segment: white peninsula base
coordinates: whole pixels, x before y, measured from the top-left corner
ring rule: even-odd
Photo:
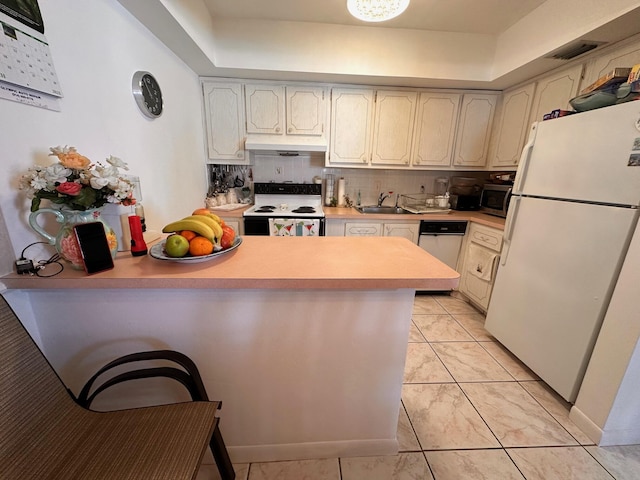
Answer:
[[[76,393],[93,372],[118,355],[152,349],[174,349],[189,355],[198,365],[210,397],[223,402],[221,429],[233,463],[240,463],[345,456],[396,454],[398,450],[396,435],[403,373],[414,290],[224,290],[115,289],[111,290],[52,290],[8,291],[4,293],[22,318],[31,317],[31,313],[18,311],[30,303],[43,350],[66,384]],[[168,398],[165,386],[141,380],[132,393],[132,384],[104,393],[95,404],[96,410],[130,407],[132,394],[143,404],[151,397],[157,403],[186,399],[178,387]]]

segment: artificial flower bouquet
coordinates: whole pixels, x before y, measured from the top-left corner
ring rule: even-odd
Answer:
[[[133,183],[120,173],[120,168],[128,170],[127,164],[117,157],[109,156],[106,160],[107,166],[100,163],[93,163],[86,157],[78,153],[74,147],[64,146],[50,147],[50,156],[57,156],[58,162],[46,167],[40,166],[31,167],[28,173],[21,177],[20,188],[27,191],[27,196],[32,199],[31,212],[38,211],[42,199],[46,199],[55,204],[59,204],[73,210],[83,211],[101,207],[107,203],[130,205],[135,204],[133,193],[134,187]]]

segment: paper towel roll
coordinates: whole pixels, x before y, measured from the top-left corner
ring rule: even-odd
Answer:
[[[338,180],[337,197],[338,206],[345,206],[345,181],[344,177],[340,177]]]

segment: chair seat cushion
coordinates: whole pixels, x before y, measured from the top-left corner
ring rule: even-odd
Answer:
[[[66,415],[48,425],[44,426],[30,438],[19,439],[11,446],[12,455],[7,457],[3,463],[3,479],[20,479],[33,478],[69,480],[75,479],[106,480],[148,479],[163,480],[193,479],[198,469],[203,455],[218,420],[215,416],[219,402],[190,402],[186,403],[157,406],[111,412],[99,412],[89,411],[77,406],[72,415]]]

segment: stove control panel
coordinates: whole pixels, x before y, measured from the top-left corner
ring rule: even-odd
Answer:
[[[322,184],[316,184],[278,183],[268,182],[270,183],[254,183],[254,194],[264,195],[269,194],[306,195],[322,195]]]

